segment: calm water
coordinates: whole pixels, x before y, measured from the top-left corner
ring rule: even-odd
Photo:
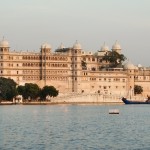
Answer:
[[[97,150],[101,149],[112,150],[124,150],[122,149],[135,150],[140,149],[150,150],[150,105],[86,105],[52,105],[44,106],[40,105],[32,106],[26,106],[19,105],[15,106],[0,106],[0,150]],[[120,113],[119,115],[109,115],[109,109],[115,109],[113,108],[119,109]]]

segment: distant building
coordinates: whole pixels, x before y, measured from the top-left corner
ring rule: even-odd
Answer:
[[[108,62],[103,61],[102,59],[105,54],[110,52],[108,46],[104,43],[100,50],[95,53],[83,51],[81,45],[76,41],[72,47],[65,48],[62,43],[53,53],[51,47],[48,43],[42,44],[39,52],[10,51],[9,42],[3,39],[0,43],[0,76],[13,79],[18,85],[23,85],[26,83],[35,83],[42,87],[46,85],[53,85],[58,89],[60,93],[68,93],[72,92],[85,93],[90,93],[112,94],[125,95],[129,91],[133,91],[134,85],[138,85],[142,86],[144,91],[143,94],[145,96],[149,94],[150,88],[150,68],[146,68],[141,66],[142,65],[134,66],[132,63],[128,62],[123,67],[117,68],[106,68],[103,66],[108,66]],[[121,46],[116,42],[112,47],[112,51],[115,51],[121,54]]]

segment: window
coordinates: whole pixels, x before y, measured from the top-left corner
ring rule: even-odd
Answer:
[[[95,61],[95,58],[92,58],[92,61]]]
[[[122,79],[123,82],[125,82],[125,79]]]
[[[105,87],[104,85],[104,89],[107,89],[106,85]]]
[[[120,81],[120,79],[116,78],[116,81]]]
[[[86,61],[86,58],[84,56],[83,61]]]

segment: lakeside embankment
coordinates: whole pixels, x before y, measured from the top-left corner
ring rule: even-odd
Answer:
[[[68,105],[110,105],[108,104],[113,105],[117,104],[118,106],[118,104],[121,105],[125,103],[121,102],[29,102],[17,103],[13,103],[3,102],[1,103],[0,104],[1,105],[65,105],[63,104]]]
[[[22,101],[14,101],[13,103],[11,102],[4,102],[4,101],[0,103],[0,105],[14,105],[18,104],[23,105],[48,105],[65,104],[75,104],[73,105],[78,104],[110,104],[108,103],[113,104],[113,103],[117,104],[121,104],[123,103],[120,97],[115,95],[104,95],[96,93],[91,93],[93,94],[89,93],[91,94],[73,94],[61,95],[57,97],[54,97],[49,100],[45,101],[24,101],[26,102]]]

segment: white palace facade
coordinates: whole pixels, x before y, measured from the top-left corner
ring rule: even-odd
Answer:
[[[75,43],[72,47],[65,48],[62,43],[53,53],[51,46],[46,43],[41,46],[40,51],[32,52],[15,51],[11,51],[9,45],[8,41],[3,39],[0,43],[0,77],[10,78],[14,80],[18,85],[23,85],[26,83],[34,83],[38,84],[41,88],[46,85],[53,85],[61,93],[95,93],[106,94],[110,95],[115,94],[125,96],[127,92],[132,90],[135,85],[139,85],[143,87],[143,97],[150,93],[150,68],[142,67],[141,65],[135,66],[129,62],[125,63],[123,67],[117,68],[106,68],[102,66],[107,66],[108,63],[102,60],[103,56],[110,51],[108,47],[104,44],[99,51],[93,54],[90,52],[85,52],[77,41]],[[121,53],[121,46],[116,41],[111,50]]]

